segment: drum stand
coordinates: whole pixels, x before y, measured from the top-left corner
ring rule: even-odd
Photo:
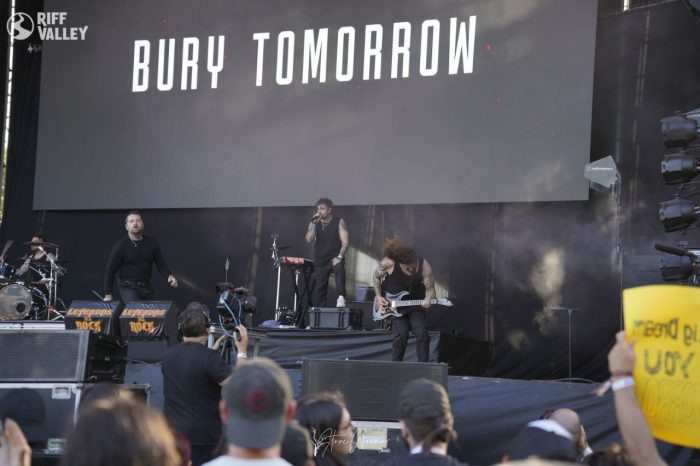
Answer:
[[[40,245],[39,249],[43,252],[50,263],[50,273],[47,284],[48,288],[48,303],[46,320],[63,320],[64,316],[57,310],[56,305],[58,299],[57,297],[58,279],[60,274],[61,276],[62,268],[55,262],[58,258],[58,247],[56,248],[55,259],[43,249]]]

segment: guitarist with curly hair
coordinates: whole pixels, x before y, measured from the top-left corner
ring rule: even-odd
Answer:
[[[425,258],[418,257],[414,249],[407,245],[397,236],[386,242],[383,247],[383,258],[375,270],[373,283],[376,295],[375,306],[375,320],[383,320],[391,309],[395,312],[391,299],[399,299],[403,301],[415,301],[415,305],[401,306],[401,313],[391,318],[391,328],[393,336],[392,361],[403,361],[410,330],[416,337],[418,361],[427,363],[429,355],[429,336],[426,323],[426,311],[435,301],[436,296],[435,285],[431,266]]]

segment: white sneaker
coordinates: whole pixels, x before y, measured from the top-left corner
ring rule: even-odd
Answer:
[[[341,295],[342,296],[338,296],[337,300],[336,307],[341,308],[347,307],[346,306],[346,302],[345,297]]]

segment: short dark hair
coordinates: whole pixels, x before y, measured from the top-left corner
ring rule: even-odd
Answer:
[[[36,238],[34,237],[41,239],[43,241],[45,240],[44,235],[41,233],[34,233],[32,236],[32,238]]]
[[[181,332],[184,337],[198,337],[206,335],[210,324],[210,311],[207,305],[197,302],[191,302],[179,315],[178,319]]]
[[[328,198],[320,198],[315,204],[315,206],[324,205],[328,207],[329,209],[333,209],[333,205],[334,207],[332,200]]]
[[[130,215],[136,215],[142,218],[143,218],[142,215],[139,210],[130,210],[125,217],[125,223],[126,221]]]
[[[294,466],[307,466],[308,460],[313,459],[313,447],[309,433],[307,429],[299,425],[298,421],[294,420],[287,425],[281,446],[281,457]]]
[[[383,255],[396,262],[407,265],[416,263],[417,257],[415,250],[409,246],[398,236],[394,236],[393,238],[385,242],[383,249]]]

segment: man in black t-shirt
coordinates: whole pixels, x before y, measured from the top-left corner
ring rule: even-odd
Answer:
[[[331,271],[335,277],[337,298],[336,307],[345,307],[346,303],[345,276],[345,255],[349,246],[349,236],[345,221],[341,218],[333,216],[333,202],[327,198],[320,198],[316,204],[316,212],[309,225],[305,237],[308,243],[314,242],[314,274],[315,282],[312,299],[312,305],[326,307],[328,283]]]
[[[144,301],[153,299],[153,289],[151,283],[152,267],[153,263],[166,278],[171,287],[178,287],[178,282],[165,262],[160,247],[154,238],[143,235],[144,225],[141,215],[138,211],[134,210],[128,213],[125,223],[127,235],[114,245],[109,258],[105,274],[105,301],[113,300],[112,291],[115,275],[118,271],[118,282],[122,300],[125,304],[134,301]]]
[[[416,338],[418,362],[427,362],[429,357],[429,337],[426,321],[425,311],[431,306],[431,302],[436,296],[435,285],[431,266],[426,259],[418,257],[414,249],[408,246],[396,236],[384,244],[383,251],[384,257],[375,271],[374,278],[374,287],[378,303],[380,307],[379,313],[386,311],[390,305],[390,301],[386,298],[386,294],[395,295],[402,292],[408,292],[401,300],[423,300],[421,306],[407,306],[402,308],[402,317],[391,317],[391,325],[393,340],[392,361],[403,361],[409,335],[409,331],[413,331]]]
[[[213,458],[213,451],[222,434],[219,404],[221,397],[221,388],[231,373],[231,368],[216,350],[224,337],[218,339],[212,350],[206,346],[209,336],[209,309],[205,305],[198,303],[190,303],[179,315],[179,325],[183,338],[183,342],[168,349],[162,362],[164,397],[164,413],[173,429],[186,435],[191,444],[193,466],[197,466]],[[241,339],[234,338],[239,363],[247,359],[246,351],[248,343],[247,331],[244,326],[239,326]]]

